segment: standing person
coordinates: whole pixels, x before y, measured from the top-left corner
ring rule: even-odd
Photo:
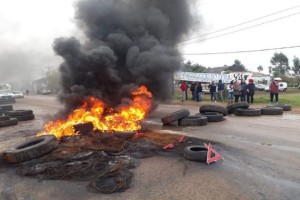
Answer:
[[[197,83],[195,82],[194,81],[191,85],[190,90],[192,94],[192,100],[196,100],[196,90],[195,90]]]
[[[278,103],[278,99],[279,87],[278,81],[274,80],[273,80],[269,87],[270,91],[270,100],[272,104],[273,102],[274,97],[275,95],[275,99],[276,103]]]
[[[196,87],[197,97],[196,95],[197,101],[197,102],[202,101],[202,86],[200,82],[198,82]]]
[[[182,93],[181,100],[182,102],[186,100],[186,96],[187,86],[185,81],[183,81],[180,86],[181,91]]]
[[[216,86],[213,80],[209,86],[208,86],[210,89],[211,98],[211,102],[216,102]]]
[[[241,87],[239,82],[236,80],[235,81],[233,85],[233,91],[235,99],[235,103],[237,103],[241,95],[241,91],[242,87]]]
[[[234,91],[233,88],[233,82],[232,80],[228,86],[227,85],[228,95],[228,105],[233,104]]]
[[[247,101],[248,103],[252,103],[254,102],[254,98],[253,98],[255,91],[255,86],[254,81],[253,79],[249,79],[249,85],[248,83],[246,88],[247,92]]]
[[[224,101],[223,95],[224,89],[224,83],[222,83],[222,80],[219,80],[218,87],[218,92],[219,96],[220,100],[219,98],[220,102],[222,102]]]
[[[246,94],[247,90],[246,92],[247,88],[247,85],[244,79],[242,79],[241,82],[240,87],[241,85],[241,102],[246,101],[246,96],[247,92]]]
[[[29,90],[27,88],[26,93],[27,97],[29,94]]]

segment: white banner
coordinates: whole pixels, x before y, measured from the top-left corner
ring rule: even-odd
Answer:
[[[178,72],[174,74],[174,79],[177,80],[191,81],[204,82],[209,82],[213,81],[217,82],[220,80],[222,80],[223,83],[228,83],[232,80],[230,76],[230,74],[220,74],[206,73],[202,73],[184,72]]]

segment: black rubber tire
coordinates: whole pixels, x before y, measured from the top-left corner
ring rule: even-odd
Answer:
[[[10,119],[2,121],[0,121],[0,127],[4,127],[16,125],[18,124],[18,120],[15,118],[10,118]]]
[[[32,115],[33,113],[33,111],[31,110],[14,110],[12,111],[7,111],[6,114],[7,115],[11,117],[21,116],[28,115]]]
[[[200,162],[206,162],[207,160],[207,153],[208,151],[206,147],[199,145],[192,145],[184,148],[184,157],[188,160]]]
[[[5,149],[2,153],[3,160],[9,163],[18,163],[30,160],[41,156],[50,152],[56,148],[57,148],[58,144],[58,140],[52,135],[45,135],[47,136],[43,136],[30,139],[13,147],[13,148],[6,150]]]
[[[228,114],[230,114],[234,113],[236,109],[241,108],[249,108],[249,104],[246,102],[240,102],[238,103],[237,103],[230,105],[226,107],[228,110]]]
[[[201,113],[210,112],[215,112],[222,113],[225,117],[228,113],[228,112],[227,108],[221,106],[211,105],[203,105],[199,108],[199,112]]]
[[[9,116],[0,116],[0,121],[4,121],[9,120]]]
[[[11,105],[0,105],[0,108],[2,108],[2,112],[5,113],[7,111],[12,111],[13,110],[13,106]]]
[[[178,124],[181,126],[202,126],[207,125],[208,122],[207,117],[203,116],[189,116],[189,117],[178,120]]]
[[[121,138],[130,138],[134,136],[137,132],[138,131],[123,131],[125,132],[121,131],[115,131],[114,134],[116,137]]]
[[[188,109],[183,109],[176,111],[165,116],[161,118],[162,123],[165,125],[166,125],[179,120],[183,118],[188,117],[190,113]]]
[[[280,104],[268,104],[267,107],[278,107],[283,108],[283,111],[291,111],[292,107],[291,104],[284,104],[278,103]]]
[[[283,114],[283,108],[277,107],[265,107],[261,108],[262,111],[262,115],[279,115]]]
[[[239,108],[235,110],[235,115],[240,116],[261,116],[262,112],[261,113],[261,109],[255,109],[243,108]]]
[[[19,121],[23,121],[32,120],[36,117],[32,114],[30,115],[16,116],[14,117]]]
[[[224,120],[224,118],[223,114],[216,112],[207,112],[203,113],[198,113],[194,116],[203,116],[207,117],[209,123],[210,122],[219,122]]]

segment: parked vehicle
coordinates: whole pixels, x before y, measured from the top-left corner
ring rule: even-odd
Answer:
[[[264,91],[266,87],[266,85],[262,84],[255,84],[255,90],[258,91]]]
[[[17,98],[24,98],[24,96],[23,92],[19,91],[13,91],[14,97]]]
[[[7,103],[14,103],[16,102],[15,99],[14,95],[11,91],[7,90],[0,90],[0,103],[4,104]]]

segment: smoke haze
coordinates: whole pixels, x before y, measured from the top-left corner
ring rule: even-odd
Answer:
[[[86,96],[95,96],[101,99],[108,105],[113,107],[121,103],[122,98],[127,97],[131,89],[144,84],[153,94],[155,99],[160,100],[165,100],[171,97],[172,91],[172,77],[174,72],[180,69],[181,63],[181,57],[175,46],[189,30],[191,25],[194,21],[190,13],[188,0],[98,0],[86,0],[77,2],[75,15],[78,26],[86,34],[86,40],[83,44],[77,39],[73,37],[69,38],[59,38],[54,41],[53,47],[55,52],[62,57],[64,61],[60,66],[61,80],[63,88],[63,92],[60,96],[60,100],[66,105],[68,111],[79,105]]]

